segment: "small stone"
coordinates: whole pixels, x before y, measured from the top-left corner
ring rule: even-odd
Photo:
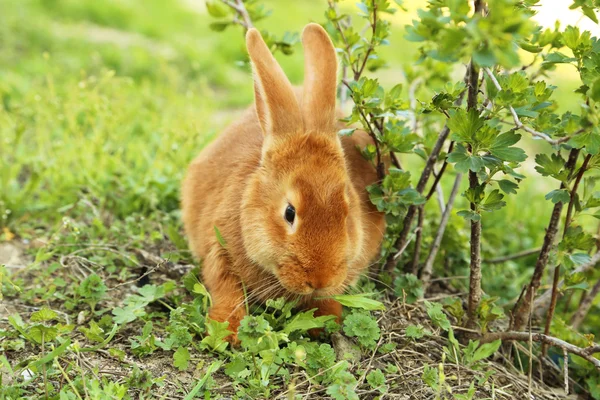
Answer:
[[[336,358],[338,361],[342,360],[346,360],[352,362],[359,362],[361,358],[361,352],[359,348],[349,339],[340,333],[335,333],[331,335],[333,347],[336,354]]]

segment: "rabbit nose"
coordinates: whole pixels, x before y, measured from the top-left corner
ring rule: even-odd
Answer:
[[[305,283],[309,288],[315,290],[327,288],[331,286],[331,281],[324,279],[317,279],[319,278],[315,279],[307,280]]]

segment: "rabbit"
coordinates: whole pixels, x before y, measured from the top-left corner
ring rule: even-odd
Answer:
[[[341,114],[336,108],[337,59],[333,44],[325,30],[318,24],[310,23],[302,31],[302,41],[305,57],[305,81],[302,89],[293,87],[257,30],[249,29],[246,35],[247,48],[253,68],[255,105],[204,149],[190,165],[182,185],[182,217],[191,250],[202,262],[203,280],[212,298],[209,319],[229,322],[230,340],[236,344],[238,327],[246,312],[246,303],[281,297],[296,301],[304,309],[316,309],[315,315],[334,315],[340,322],[342,309],[339,302],[325,297],[342,293],[359,278],[377,256],[385,228],[384,216],[370,202],[366,187],[378,181],[375,167],[361,155],[360,149],[373,142],[366,132],[357,129],[352,136],[340,138],[336,132],[345,126],[337,121]]]

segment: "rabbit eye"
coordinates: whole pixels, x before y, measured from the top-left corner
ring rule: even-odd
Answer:
[[[287,222],[291,225],[294,223],[296,212],[295,208],[291,205],[289,203],[285,210],[284,217]]]

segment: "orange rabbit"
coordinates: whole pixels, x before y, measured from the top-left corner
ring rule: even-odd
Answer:
[[[183,220],[193,253],[203,260],[202,275],[213,301],[209,316],[217,321],[230,321],[229,329],[236,333],[245,311],[244,301],[261,301],[282,296],[297,300],[304,308],[319,308],[315,315],[341,315],[341,305],[335,300],[318,300],[314,298],[341,293],[358,279],[378,254],[384,230],[384,217],[370,202],[365,187],[378,179],[374,167],[360,155],[359,149],[372,142],[366,133],[358,130],[350,137],[339,138],[336,132],[344,126],[337,123],[336,100],[337,59],[333,44],[321,26],[311,23],[304,28],[302,39],[305,55],[305,83],[302,91],[294,89],[256,29],[250,29],[246,37],[247,47],[254,70],[255,104],[240,120],[227,128],[215,141],[205,148],[190,166],[182,190]],[[215,227],[219,230],[225,242],[224,246],[217,240]]]

